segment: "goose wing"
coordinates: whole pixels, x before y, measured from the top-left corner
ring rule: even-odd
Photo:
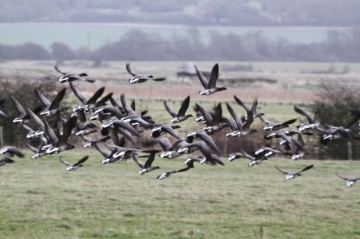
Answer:
[[[74,93],[77,98],[81,101],[81,103],[85,104],[87,101],[87,100],[81,93],[73,84],[72,82],[69,82],[70,87]]]
[[[208,84],[208,89],[211,89],[216,88],[216,83],[218,79],[219,75],[219,67],[217,63],[216,63],[212,69],[210,78]]]
[[[59,108],[60,103],[63,99],[65,95],[66,91],[66,88],[62,88],[64,89],[60,90],[54,99],[51,103],[49,109],[54,109]]]
[[[67,73],[63,71],[60,70],[57,64],[55,65],[54,66],[55,70],[60,73],[64,75],[68,74]]]
[[[60,156],[59,157],[60,163],[61,161],[64,165],[68,166],[72,166],[72,164],[66,161]]]
[[[182,103],[182,104],[179,110],[177,115],[180,116],[184,116],[189,106],[190,100],[190,96],[187,96]]]
[[[165,108],[169,114],[173,117],[176,117],[177,113],[176,115],[176,112],[172,111],[174,110],[171,110],[169,106],[168,106],[166,101],[163,101],[163,103],[165,107]]]
[[[349,180],[349,178],[347,177],[345,177],[337,173],[335,173],[338,177],[345,180]]]
[[[19,116],[25,116],[26,114],[26,113],[23,107],[16,99],[13,95],[10,95],[10,98],[15,107],[16,110]]]
[[[308,165],[310,166],[306,166],[305,168],[298,172],[299,173],[306,171],[312,168],[314,165]]]
[[[313,123],[314,122],[314,118],[307,112],[300,108],[296,105],[294,105],[294,108],[295,112],[300,113],[298,114],[304,115],[307,119],[309,123]]]
[[[35,89],[34,92],[37,97],[42,104],[45,108],[49,107],[51,104],[51,102],[37,89]]]
[[[274,166],[277,170],[284,174],[291,174],[289,172],[282,169],[276,166]]]
[[[138,74],[131,69],[130,64],[131,63],[126,63],[126,68],[127,72],[133,76],[137,76],[140,74]]]
[[[78,162],[73,165],[73,166],[77,166],[85,162],[89,157],[89,155],[87,155],[85,156],[78,161]]]
[[[208,81],[204,75],[198,70],[196,66],[194,66],[198,77],[201,83],[205,89],[208,89]]]

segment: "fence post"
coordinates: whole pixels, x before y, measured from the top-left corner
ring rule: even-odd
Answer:
[[[3,143],[3,128],[4,127],[0,126],[0,146],[3,147],[4,146]]]
[[[348,148],[348,160],[352,160],[353,156],[352,158],[352,144],[349,140],[348,142],[348,146],[347,144]]]

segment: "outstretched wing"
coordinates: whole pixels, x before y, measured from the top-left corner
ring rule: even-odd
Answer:
[[[89,157],[89,155],[85,156],[78,161],[78,162],[73,165],[73,166],[77,166],[85,162]]]
[[[68,74],[67,73],[60,70],[58,66],[59,65],[54,65],[55,70],[60,73],[64,75]]]
[[[130,64],[131,63],[126,63],[126,69],[128,72],[130,74],[134,76],[135,76],[139,75],[131,69]]]
[[[205,89],[208,89],[208,81],[204,75],[198,70],[196,66],[194,66],[198,77],[201,83]]]
[[[216,83],[218,79],[219,75],[219,67],[217,63],[216,63],[212,69],[210,78],[208,84],[208,89],[211,89],[216,88]]]
[[[66,161],[60,156],[59,159],[61,162],[67,166],[72,166],[72,164],[70,164],[70,163]]]
[[[276,166],[274,166],[277,170],[284,174],[289,174],[289,172],[282,169]]]
[[[300,171],[299,172],[299,173],[302,172],[306,171],[312,168],[314,165],[310,165],[306,167]]]

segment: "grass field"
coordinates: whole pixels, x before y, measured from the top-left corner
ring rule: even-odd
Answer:
[[[81,169],[68,173],[58,160],[58,156],[48,156],[42,159],[34,160],[28,158],[16,160],[16,163],[2,167],[0,220],[1,238],[235,238],[360,238],[359,219],[359,192],[357,183],[351,188],[345,186],[345,181],[335,176],[335,172],[347,175],[358,175],[358,161],[323,161],[301,160],[296,162],[283,159],[272,159],[249,169],[246,160],[224,161],[226,165],[214,167],[196,164],[194,169],[187,172],[175,174],[162,181],[155,179],[158,174],[165,171],[184,167],[183,158],[168,160],[157,158],[154,163],[162,168],[142,176],[138,176],[139,169],[132,160],[108,165],[100,165],[101,156],[91,150],[77,153],[70,152],[62,154],[66,160],[73,162],[86,154],[90,154],[90,158]],[[292,181],[286,181],[281,173],[274,169],[274,165],[286,169],[295,171],[313,163],[315,167]]]
[[[43,46],[49,49],[53,42],[62,42],[74,49],[85,46],[91,49],[96,49],[103,45],[117,41],[130,30],[139,30],[149,34],[156,34],[165,39],[170,39],[175,36],[180,37],[189,37],[188,31],[191,26],[173,25],[125,24],[117,23],[110,23],[108,24],[100,23],[22,23],[2,23],[0,26],[0,32],[2,36],[0,43],[9,45],[22,44],[28,42],[32,42]],[[335,28],[317,27],[221,27],[212,26],[208,27],[198,27],[202,42],[208,42],[210,38],[211,33],[226,34],[230,33],[241,35],[262,30],[263,34],[271,39],[276,39],[280,37],[287,39],[292,42],[304,43],[317,42],[322,41],[326,39],[328,30],[335,29]],[[349,30],[346,28],[336,28],[337,30]]]
[[[16,163],[0,167],[2,178],[0,185],[1,199],[0,216],[0,238],[75,238],[215,238],[253,238],[257,239],[274,238],[360,238],[359,219],[360,194],[356,183],[352,188],[346,187],[345,182],[336,176],[335,172],[348,176],[358,176],[358,161],[317,161],[309,159],[296,161],[278,158],[268,160],[257,166],[249,168],[247,160],[241,159],[229,162],[223,157],[224,166],[210,166],[195,164],[195,168],[183,173],[175,174],[161,182],[155,177],[164,171],[183,168],[185,156],[171,160],[156,158],[154,164],[162,168],[143,176],[138,175],[139,168],[132,160],[106,165],[100,165],[101,155],[93,150],[82,150],[79,146],[75,150],[61,153],[67,161],[75,162],[86,154],[91,155],[84,167],[74,172],[67,173],[56,155],[33,160],[28,152],[24,159],[15,159]],[[285,90],[280,83],[269,88],[259,85],[243,88],[232,88],[208,97],[198,97],[199,82],[181,83],[171,80],[162,84],[155,82],[129,86],[123,62],[111,62],[103,68],[92,68],[88,62],[80,62],[74,66],[74,62],[65,62],[62,69],[72,72],[84,71],[93,77],[101,76],[105,78],[93,84],[81,84],[81,90],[89,94],[101,86],[106,85],[106,92],[113,92],[118,103],[120,93],[125,93],[127,100],[135,99],[137,112],[147,109],[157,123],[169,122],[170,116],[164,113],[163,100],[168,100],[169,106],[176,108],[187,95],[191,95],[191,106],[197,101],[208,110],[216,102],[232,102],[234,94],[250,104],[255,97],[259,98],[258,111],[265,113],[267,119],[286,120],[297,116],[293,110],[293,103],[309,103],[312,90],[308,89]],[[51,74],[55,76],[52,62],[7,62],[0,64],[5,72],[35,75]],[[180,63],[154,63],[136,62],[137,71],[157,72],[163,68],[171,73]],[[274,168],[275,165],[290,171],[297,171],[310,164],[315,164],[314,168],[292,181],[286,181],[283,175]],[[201,62],[198,67],[210,68],[214,63]],[[288,80],[297,83],[296,73],[288,73],[294,75]],[[182,128],[190,130],[192,122],[187,125],[182,123]],[[234,105],[235,111],[241,111],[240,106]],[[223,103],[223,112],[227,114],[226,108]],[[278,77],[277,73],[270,74]]]

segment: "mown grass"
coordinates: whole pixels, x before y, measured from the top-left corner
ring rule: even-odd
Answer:
[[[49,156],[36,160],[27,158],[17,160],[15,164],[5,166],[1,168],[2,179],[0,184],[2,199],[0,226],[1,238],[360,238],[359,221],[360,205],[358,184],[351,188],[346,187],[344,181],[335,176],[335,171],[347,175],[354,175],[358,173],[356,161],[323,161],[301,160],[296,162],[283,159],[272,159],[249,169],[245,160],[236,160],[230,163],[224,161],[226,165],[214,167],[196,164],[194,169],[187,172],[175,174],[161,182],[154,178],[163,171],[182,168],[184,158],[169,160],[157,158],[154,163],[162,168],[143,176],[138,175],[139,168],[132,160],[106,165],[99,164],[100,154],[91,151],[64,152],[65,159],[74,162],[86,153],[91,155],[84,167],[69,174],[58,160],[58,156]],[[294,171],[312,163],[315,167],[292,181],[286,181],[281,173],[274,169],[274,165]]]

